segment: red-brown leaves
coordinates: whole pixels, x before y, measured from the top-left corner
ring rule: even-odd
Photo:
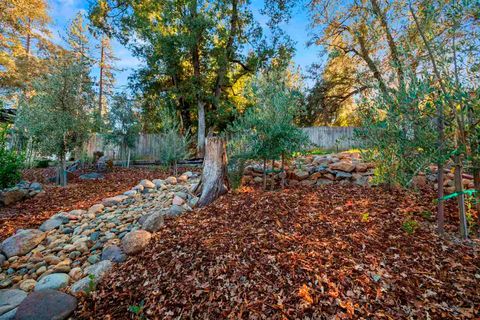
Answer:
[[[416,318],[472,318],[479,313],[480,295],[478,247],[441,240],[435,233],[433,224],[421,216],[421,212],[434,209],[431,193],[420,195],[398,191],[390,192],[382,189],[343,185],[335,185],[318,188],[292,189],[279,192],[266,192],[251,190],[226,195],[210,206],[168,221],[164,229],[157,233],[146,251],[117,267],[102,283],[97,294],[82,302],[82,309],[76,315],[81,318],[110,317],[114,319],[129,319],[133,315],[126,310],[144,300],[144,315],[150,319],[194,318],[199,319],[335,319],[364,318],[387,319]],[[401,229],[406,215],[418,221],[419,227],[412,236]],[[455,208],[450,208],[448,218],[450,230],[456,230]]]

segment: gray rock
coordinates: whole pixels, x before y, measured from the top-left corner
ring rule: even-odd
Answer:
[[[29,188],[34,190],[36,191],[40,191],[42,190],[42,186],[41,184],[37,182],[34,182],[30,184]]]
[[[17,309],[18,308],[16,308],[7,312],[2,315],[0,315],[0,320],[14,320],[16,315]]]
[[[143,230],[135,230],[137,231],[132,231],[125,235],[122,240],[122,247],[123,251],[127,254],[135,254],[142,251],[146,247],[150,241],[152,236],[150,232]]]
[[[27,293],[21,290],[17,289],[8,289],[4,290],[0,290],[0,315],[3,315],[11,310],[15,309],[27,296]]]
[[[168,211],[167,214],[169,216],[175,217],[180,215],[187,210],[181,206],[176,205],[172,205]]]
[[[85,180],[93,180],[104,179],[104,175],[101,175],[103,174],[92,172],[94,173],[90,173],[84,174],[79,176],[80,179]]]
[[[139,223],[137,224],[143,225],[143,224],[148,218],[151,214],[145,214],[143,215],[139,218],[137,222]]]
[[[161,179],[155,179],[151,181],[155,184],[155,185],[158,189],[159,188],[163,185],[165,185],[165,182]]]
[[[29,252],[39,244],[42,242],[45,237],[45,233],[39,230],[35,229],[29,229],[25,230],[21,230],[17,231],[17,233],[3,241],[0,247],[1,251],[5,254],[7,258],[14,256],[22,256]]]
[[[106,207],[108,207],[120,204],[121,203],[125,200],[128,199],[128,196],[124,195],[118,195],[118,196],[107,198],[102,200],[102,204]]]
[[[0,254],[0,269],[4,263],[7,259],[3,254]]]
[[[89,275],[93,275],[95,278],[99,279],[103,277],[113,266],[112,262],[108,260],[104,260],[97,263],[86,268],[85,267],[84,273]]]
[[[164,213],[160,211],[161,212],[156,212],[152,214],[151,214],[144,220],[142,224],[141,224],[143,229],[148,231],[151,232],[155,232],[159,230],[164,224]]]
[[[57,228],[65,222],[62,221],[64,220],[59,217],[52,217],[44,222],[39,228],[42,231],[46,232]]]
[[[341,180],[350,179],[352,178],[352,174],[347,172],[341,171],[336,171],[336,180]]]
[[[137,193],[137,191],[135,190],[131,190],[124,192],[124,195],[130,197],[134,197]]]
[[[74,283],[70,288],[71,292],[74,294],[81,292],[89,292],[92,285],[96,286],[101,279],[113,266],[112,262],[108,260],[104,260],[94,265],[87,267],[84,272],[87,276]]]
[[[60,320],[67,319],[75,309],[77,305],[77,299],[74,297],[59,291],[46,289],[48,290],[37,291],[30,294],[19,306],[16,315],[16,320],[53,320],[51,319]]]
[[[105,247],[102,252],[101,259],[102,260],[109,260],[113,262],[120,263],[125,261],[126,260],[126,256],[123,252],[120,247],[112,245],[112,246]]]
[[[100,261],[100,259],[98,255],[92,255],[88,257],[87,260],[90,264],[94,264]]]
[[[69,282],[70,278],[68,274],[62,273],[53,273],[41,278],[37,283],[34,290],[37,291],[49,289],[53,289],[54,290],[63,288],[67,286]]]

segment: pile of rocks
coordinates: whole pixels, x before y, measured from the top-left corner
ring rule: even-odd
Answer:
[[[368,184],[374,176],[374,164],[362,162],[359,153],[350,153],[346,152],[337,154],[316,156],[310,156],[298,157],[289,165],[285,166],[286,184],[290,186],[301,185],[309,186],[330,184],[336,181],[343,183],[354,183],[362,185]],[[246,167],[244,174],[243,182],[247,184],[262,183],[263,179],[263,167],[259,164],[254,164]],[[280,182],[282,173],[277,171],[274,178]],[[276,161],[275,166],[276,171],[280,169],[280,162]],[[270,173],[269,179],[272,177]],[[271,168],[267,169],[271,171]]]
[[[90,291],[112,267],[114,263],[123,263],[129,255],[142,251],[148,244],[153,232],[158,231],[163,225],[165,217],[174,217],[192,209],[198,200],[190,191],[198,181],[195,174],[188,172],[178,177],[170,177],[164,180],[143,180],[132,189],[120,195],[106,199],[86,210],[76,210],[58,213],[42,224],[39,229],[19,230],[0,244],[0,264],[1,268],[0,279],[0,320],[9,319],[26,319],[36,307],[39,312],[34,319],[65,319],[76,307],[76,293]],[[59,292],[59,288],[68,293]]]
[[[306,156],[297,158],[289,165],[285,166],[286,183],[290,186],[301,185],[309,186],[330,184],[335,182],[344,183],[353,183],[361,185],[367,185],[371,183],[374,176],[374,164],[362,161],[359,153],[343,152],[345,153],[317,156]],[[418,187],[423,187],[429,184],[438,190],[437,175],[437,167],[432,165],[424,172],[420,172],[413,180],[413,186]],[[259,184],[263,182],[263,166],[257,163],[249,166],[245,168],[243,184]],[[453,165],[450,164],[446,166],[443,184],[444,185],[446,194],[455,192],[454,181]],[[468,174],[463,174],[462,184],[465,189],[470,189],[474,188],[473,176]],[[276,171],[275,176],[276,181],[280,181],[282,173],[278,172],[280,168],[280,162],[276,161],[275,166]],[[267,168],[267,172],[271,172],[271,168]],[[269,180],[272,173],[269,173]]]
[[[25,199],[34,197],[39,195],[43,195],[45,193],[41,184],[37,182],[30,183],[25,181],[18,182],[18,184],[11,188],[0,190],[0,206],[8,206]]]

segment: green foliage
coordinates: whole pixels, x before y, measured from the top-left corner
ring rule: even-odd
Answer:
[[[23,156],[14,150],[9,148],[7,145],[7,127],[3,125],[0,129],[0,189],[10,187],[18,182],[21,178],[21,170],[23,166]]]
[[[364,222],[368,222],[369,220],[369,213],[363,213],[361,216],[361,221]]]
[[[137,319],[146,319],[145,315],[143,314],[144,308],[144,300],[143,300],[137,305],[131,305],[128,307],[128,311],[134,314]]]
[[[107,141],[116,145],[120,146],[125,154],[127,149],[134,147],[140,131],[140,124],[138,112],[135,109],[134,103],[128,98],[126,92],[117,94],[113,98],[113,103],[108,115],[109,125],[109,130],[105,135]]]
[[[96,289],[95,275],[93,274],[89,274],[88,279],[89,277],[88,290],[87,288],[87,293],[91,293],[95,291]]]
[[[41,160],[37,160],[36,163],[35,167],[38,168],[48,168],[49,166],[50,160],[46,159],[39,159]]]
[[[252,87],[254,100],[253,106],[246,111],[244,115],[233,124],[230,129],[233,141],[231,144],[236,146],[231,157],[238,157],[250,159],[279,159],[283,153],[286,157],[294,152],[302,150],[308,140],[303,133],[294,123],[295,117],[301,109],[301,93],[298,89],[288,86],[286,82],[285,74],[281,72],[276,72],[269,75],[260,75]]]
[[[416,230],[419,226],[417,221],[414,220],[409,218],[404,221],[402,225],[402,229],[410,235],[412,235]]]
[[[437,141],[436,124],[433,120],[436,108],[435,104],[445,102],[435,98],[435,90],[428,81],[424,81],[412,77],[408,87],[392,91],[391,97],[379,94],[375,100],[363,101],[360,107],[362,119],[362,128],[357,130],[355,134],[362,147],[362,155],[366,161],[373,161],[376,165],[376,176],[377,182],[393,185],[409,186],[412,182],[413,177],[428,167],[431,163],[435,163],[438,157],[445,157],[445,154],[439,154]]]
[[[165,113],[164,116],[164,128],[159,135],[159,140],[157,148],[157,153],[159,161],[162,165],[173,167],[175,175],[176,173],[176,165],[178,161],[188,158],[190,155],[189,149],[190,141],[190,135],[188,132],[184,134],[180,132],[178,124],[176,123],[174,115]]]
[[[36,148],[44,156],[57,155],[61,160],[67,152],[82,146],[89,136],[91,122],[88,112],[93,104],[93,95],[90,82],[88,82],[82,66],[74,61],[68,59],[61,61],[52,67],[51,72],[33,82],[35,93],[33,97],[23,100],[16,118],[16,126],[20,132],[33,140]]]

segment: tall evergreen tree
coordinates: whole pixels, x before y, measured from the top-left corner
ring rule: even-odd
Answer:
[[[113,50],[111,46],[110,38],[103,34],[97,47],[99,50],[99,58],[98,62],[99,70],[99,80],[98,87],[99,85],[98,102],[98,112],[101,116],[107,113],[108,100],[113,94],[115,83],[114,71],[116,70],[115,63],[118,59],[114,54]]]

